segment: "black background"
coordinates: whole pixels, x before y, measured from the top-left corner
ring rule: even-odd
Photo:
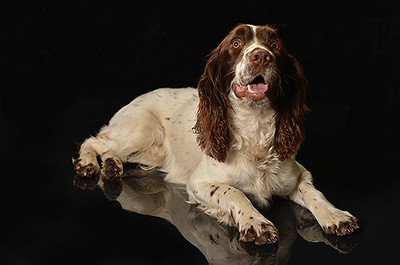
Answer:
[[[72,187],[74,175],[70,159],[77,154],[76,142],[96,132],[120,108],[142,93],[161,87],[176,87],[195,86],[204,67],[205,57],[222,39],[232,27],[239,23],[270,24],[278,27],[289,51],[302,63],[310,84],[307,98],[311,111],[306,122],[306,139],[297,159],[313,173],[316,185],[336,206],[350,211],[359,218],[361,228],[357,233],[360,246],[345,256],[325,247],[300,241],[292,248],[291,264],[382,264],[397,257],[399,231],[397,222],[399,182],[399,155],[400,3],[396,1],[183,1],[27,1],[1,3],[0,44],[1,79],[0,110],[0,134],[1,216],[0,263],[5,264],[133,264],[206,264],[204,257],[169,224],[160,219],[122,211],[116,202],[108,201],[101,192],[86,192]]]

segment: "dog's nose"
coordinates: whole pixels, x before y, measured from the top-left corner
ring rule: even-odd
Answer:
[[[257,65],[263,65],[267,64],[270,60],[271,58],[269,54],[266,50],[260,49],[254,49],[250,54],[249,58],[250,62],[251,62]]]

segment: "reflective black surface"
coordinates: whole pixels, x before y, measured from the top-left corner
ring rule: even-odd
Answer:
[[[123,179],[108,180],[100,176],[89,178],[85,178],[77,176],[74,179],[74,186],[84,190],[92,190],[97,188],[101,189],[108,200],[118,201],[124,210],[131,212],[162,218],[175,226],[182,236],[199,250],[210,264],[289,264],[292,246],[298,237],[305,242],[316,244],[324,244],[343,254],[349,253],[357,246],[357,235],[341,237],[324,234],[310,212],[306,209],[296,204],[286,200],[275,198],[273,207],[259,210],[272,221],[281,232],[279,244],[272,244],[256,245],[252,243],[243,243],[238,240],[239,234],[237,229],[221,224],[214,219],[206,215],[195,206],[187,203],[188,199],[185,186],[164,182],[162,177],[166,174],[155,171],[143,171],[136,165],[126,165]]]
[[[213,259],[216,264],[373,264],[392,264],[396,260],[400,233],[397,220],[400,211],[398,205],[400,159],[399,155],[400,53],[400,5],[395,1],[318,1],[255,1],[239,6],[233,2],[190,1],[186,3],[147,1],[116,3],[112,1],[24,1],[2,4],[1,17],[0,59],[2,70],[0,93],[0,166],[1,185],[0,210],[0,264],[206,264]],[[185,202],[185,194],[181,187],[162,182],[162,174],[155,172],[140,172],[132,165],[126,177],[120,181],[106,182],[100,178],[78,179],[72,169],[71,158],[76,155],[78,142],[97,131],[120,108],[137,96],[154,88],[166,86],[177,87],[195,85],[203,69],[204,58],[219,42],[231,27],[240,22],[271,23],[279,27],[287,46],[303,65],[310,83],[307,99],[312,111],[306,120],[306,138],[297,159],[313,173],[316,185],[334,205],[359,217],[361,228],[353,235],[341,238],[323,235],[306,210],[285,200],[274,198],[270,209],[262,209],[263,213],[275,223],[281,234],[280,245],[258,247],[239,243],[234,229],[220,225]]]

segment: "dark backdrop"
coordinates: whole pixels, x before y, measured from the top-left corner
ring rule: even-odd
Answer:
[[[308,102],[312,110],[306,121],[306,139],[297,158],[313,172],[318,186],[344,208],[349,208],[359,216],[364,228],[359,234],[364,247],[353,255],[351,261],[357,264],[369,264],[391,255],[399,233],[394,220],[399,182],[399,147],[400,5],[398,1],[189,1],[32,1],[26,0],[2,2],[0,10],[0,60],[1,64],[0,131],[1,218],[3,223],[0,249],[4,254],[7,264],[40,264],[45,261],[68,258],[76,264],[75,253],[84,260],[101,252],[102,257],[119,256],[130,261],[123,253],[129,250],[113,236],[133,224],[97,193],[83,194],[72,187],[73,171],[70,161],[77,151],[75,142],[95,133],[117,110],[140,94],[159,87],[174,87],[195,86],[203,69],[206,55],[218,44],[230,29],[238,23],[271,24],[278,27],[289,51],[302,63],[309,81]],[[161,257],[178,248],[188,248],[186,259],[174,258],[175,264],[202,257],[176,234],[177,239],[167,247],[157,242]],[[109,230],[101,220],[106,223],[113,219],[112,214],[126,227]],[[83,219],[90,223],[100,222],[96,228],[84,229]],[[107,254],[100,247],[116,244]],[[162,228],[154,228],[159,233],[164,233]]]

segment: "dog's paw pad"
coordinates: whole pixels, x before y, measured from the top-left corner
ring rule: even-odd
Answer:
[[[257,226],[250,225],[248,228],[241,231],[239,240],[245,242],[253,242],[258,245],[261,245],[266,243],[268,244],[272,244],[277,242],[279,238],[277,229],[274,225],[266,223],[262,223],[261,225]]]
[[[110,157],[105,160],[102,166],[101,173],[105,178],[110,180],[118,177],[122,175],[123,171],[123,168],[122,163],[119,159]]]
[[[90,163],[86,165],[83,165],[81,159],[74,159],[73,162],[73,166],[75,171],[79,176],[86,177],[90,177],[98,173],[99,172],[99,168],[98,165],[93,165],[95,164]]]

